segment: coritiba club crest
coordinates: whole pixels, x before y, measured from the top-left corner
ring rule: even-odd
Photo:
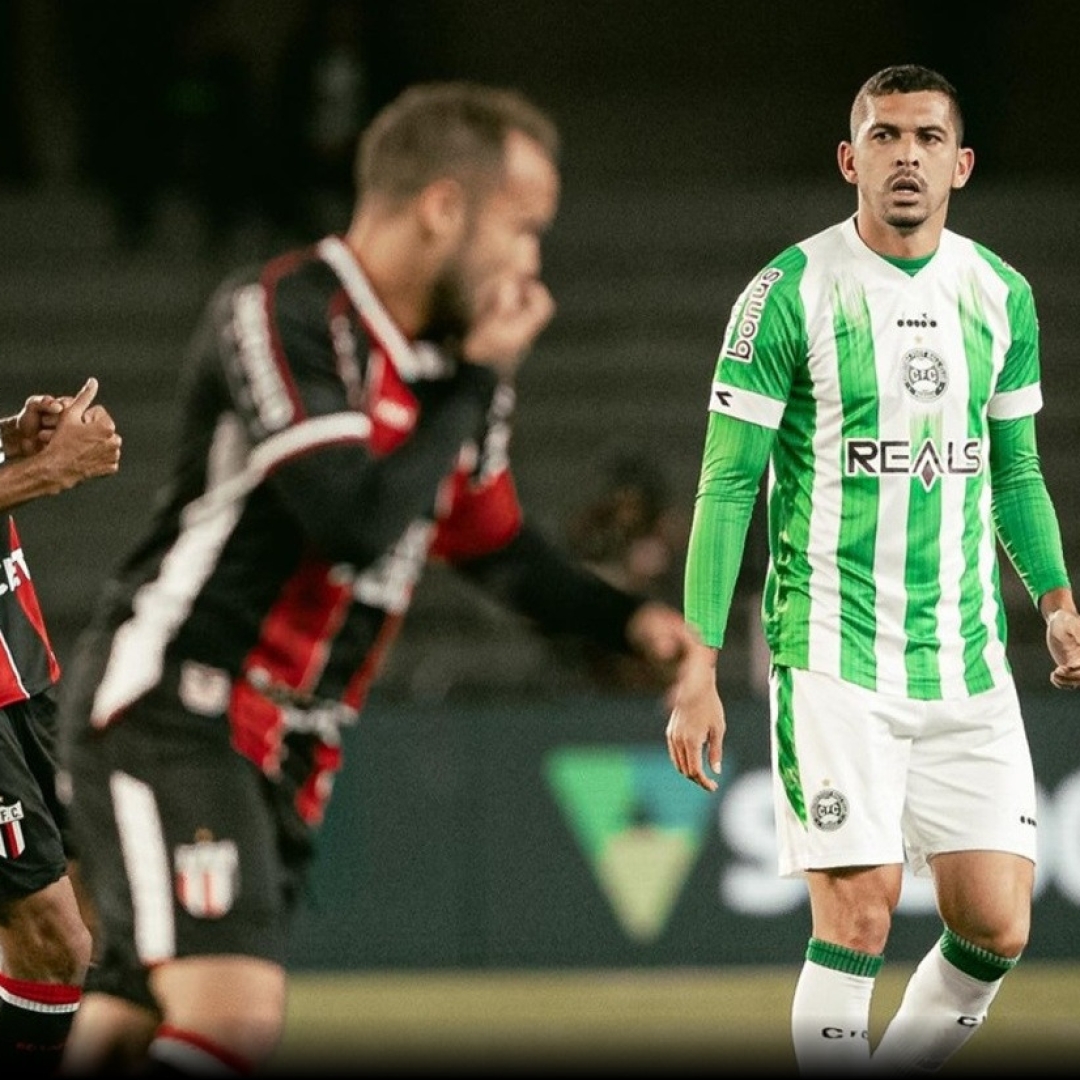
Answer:
[[[913,399],[921,403],[930,403],[939,399],[947,387],[948,377],[944,362],[937,354],[927,348],[917,348],[908,351],[902,358],[902,374],[904,388]]]

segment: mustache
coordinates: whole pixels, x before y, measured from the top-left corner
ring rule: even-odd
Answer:
[[[925,191],[925,180],[916,172],[909,169],[900,169],[889,175],[887,182],[888,189],[892,190],[901,185],[914,187],[920,192]]]

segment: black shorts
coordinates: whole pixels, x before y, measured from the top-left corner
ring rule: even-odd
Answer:
[[[226,954],[250,956],[285,965],[288,926],[313,854],[313,836],[296,814],[287,777],[275,783],[232,747],[226,718],[197,715],[185,709],[168,678],[102,731],[83,725],[88,686],[69,688],[64,699],[65,763],[72,784],[69,816],[81,874],[94,906],[96,919],[95,963],[87,984],[146,1004],[145,972],[156,964],[175,958]]]
[[[56,782],[57,768],[56,754],[57,732],[56,704],[51,691],[45,691],[26,701],[13,703],[0,710],[0,904],[30,895],[57,881],[67,870],[67,853],[63,836],[65,808],[58,798]]]

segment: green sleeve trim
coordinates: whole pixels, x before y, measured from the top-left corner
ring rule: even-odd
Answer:
[[[1003,548],[1034,604],[1050,589],[1068,587],[1070,583],[1065,561],[1059,522],[1042,473],[1036,445],[1034,417],[1029,416],[1008,420],[990,420],[990,459],[992,490],[992,511],[995,529]]]
[[[810,938],[805,956],[806,960],[827,968],[854,975],[869,978],[876,977],[884,963],[884,955],[869,954],[815,938]]]
[[[973,978],[983,982],[996,982],[1015,967],[1021,957],[1006,958],[975,945],[960,937],[947,927],[939,941],[939,946],[946,960],[959,970]]]

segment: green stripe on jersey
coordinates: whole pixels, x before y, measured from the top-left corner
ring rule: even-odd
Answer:
[[[910,489],[907,516],[907,541],[904,574],[907,602],[904,623],[906,638],[905,661],[909,690],[912,696],[938,698],[941,692],[937,645],[938,633],[937,611],[941,598],[940,578],[942,509],[941,505],[942,485],[936,482],[928,491],[921,477],[913,476],[908,484]],[[927,416],[911,428],[911,444],[918,447],[941,444],[939,426]]]
[[[872,322],[865,292],[861,289],[846,299],[839,289],[834,289],[833,317],[837,370],[843,414],[842,428],[845,435],[867,431],[878,432],[878,394]],[[864,685],[875,685],[876,665],[873,644],[877,626],[864,615],[874,607],[875,584],[872,575],[841,575],[839,582],[839,603],[841,636],[839,673],[842,678]],[[877,485],[867,485],[861,477],[846,476],[842,480],[840,523],[837,556],[840,563],[873,566],[879,505]]]

